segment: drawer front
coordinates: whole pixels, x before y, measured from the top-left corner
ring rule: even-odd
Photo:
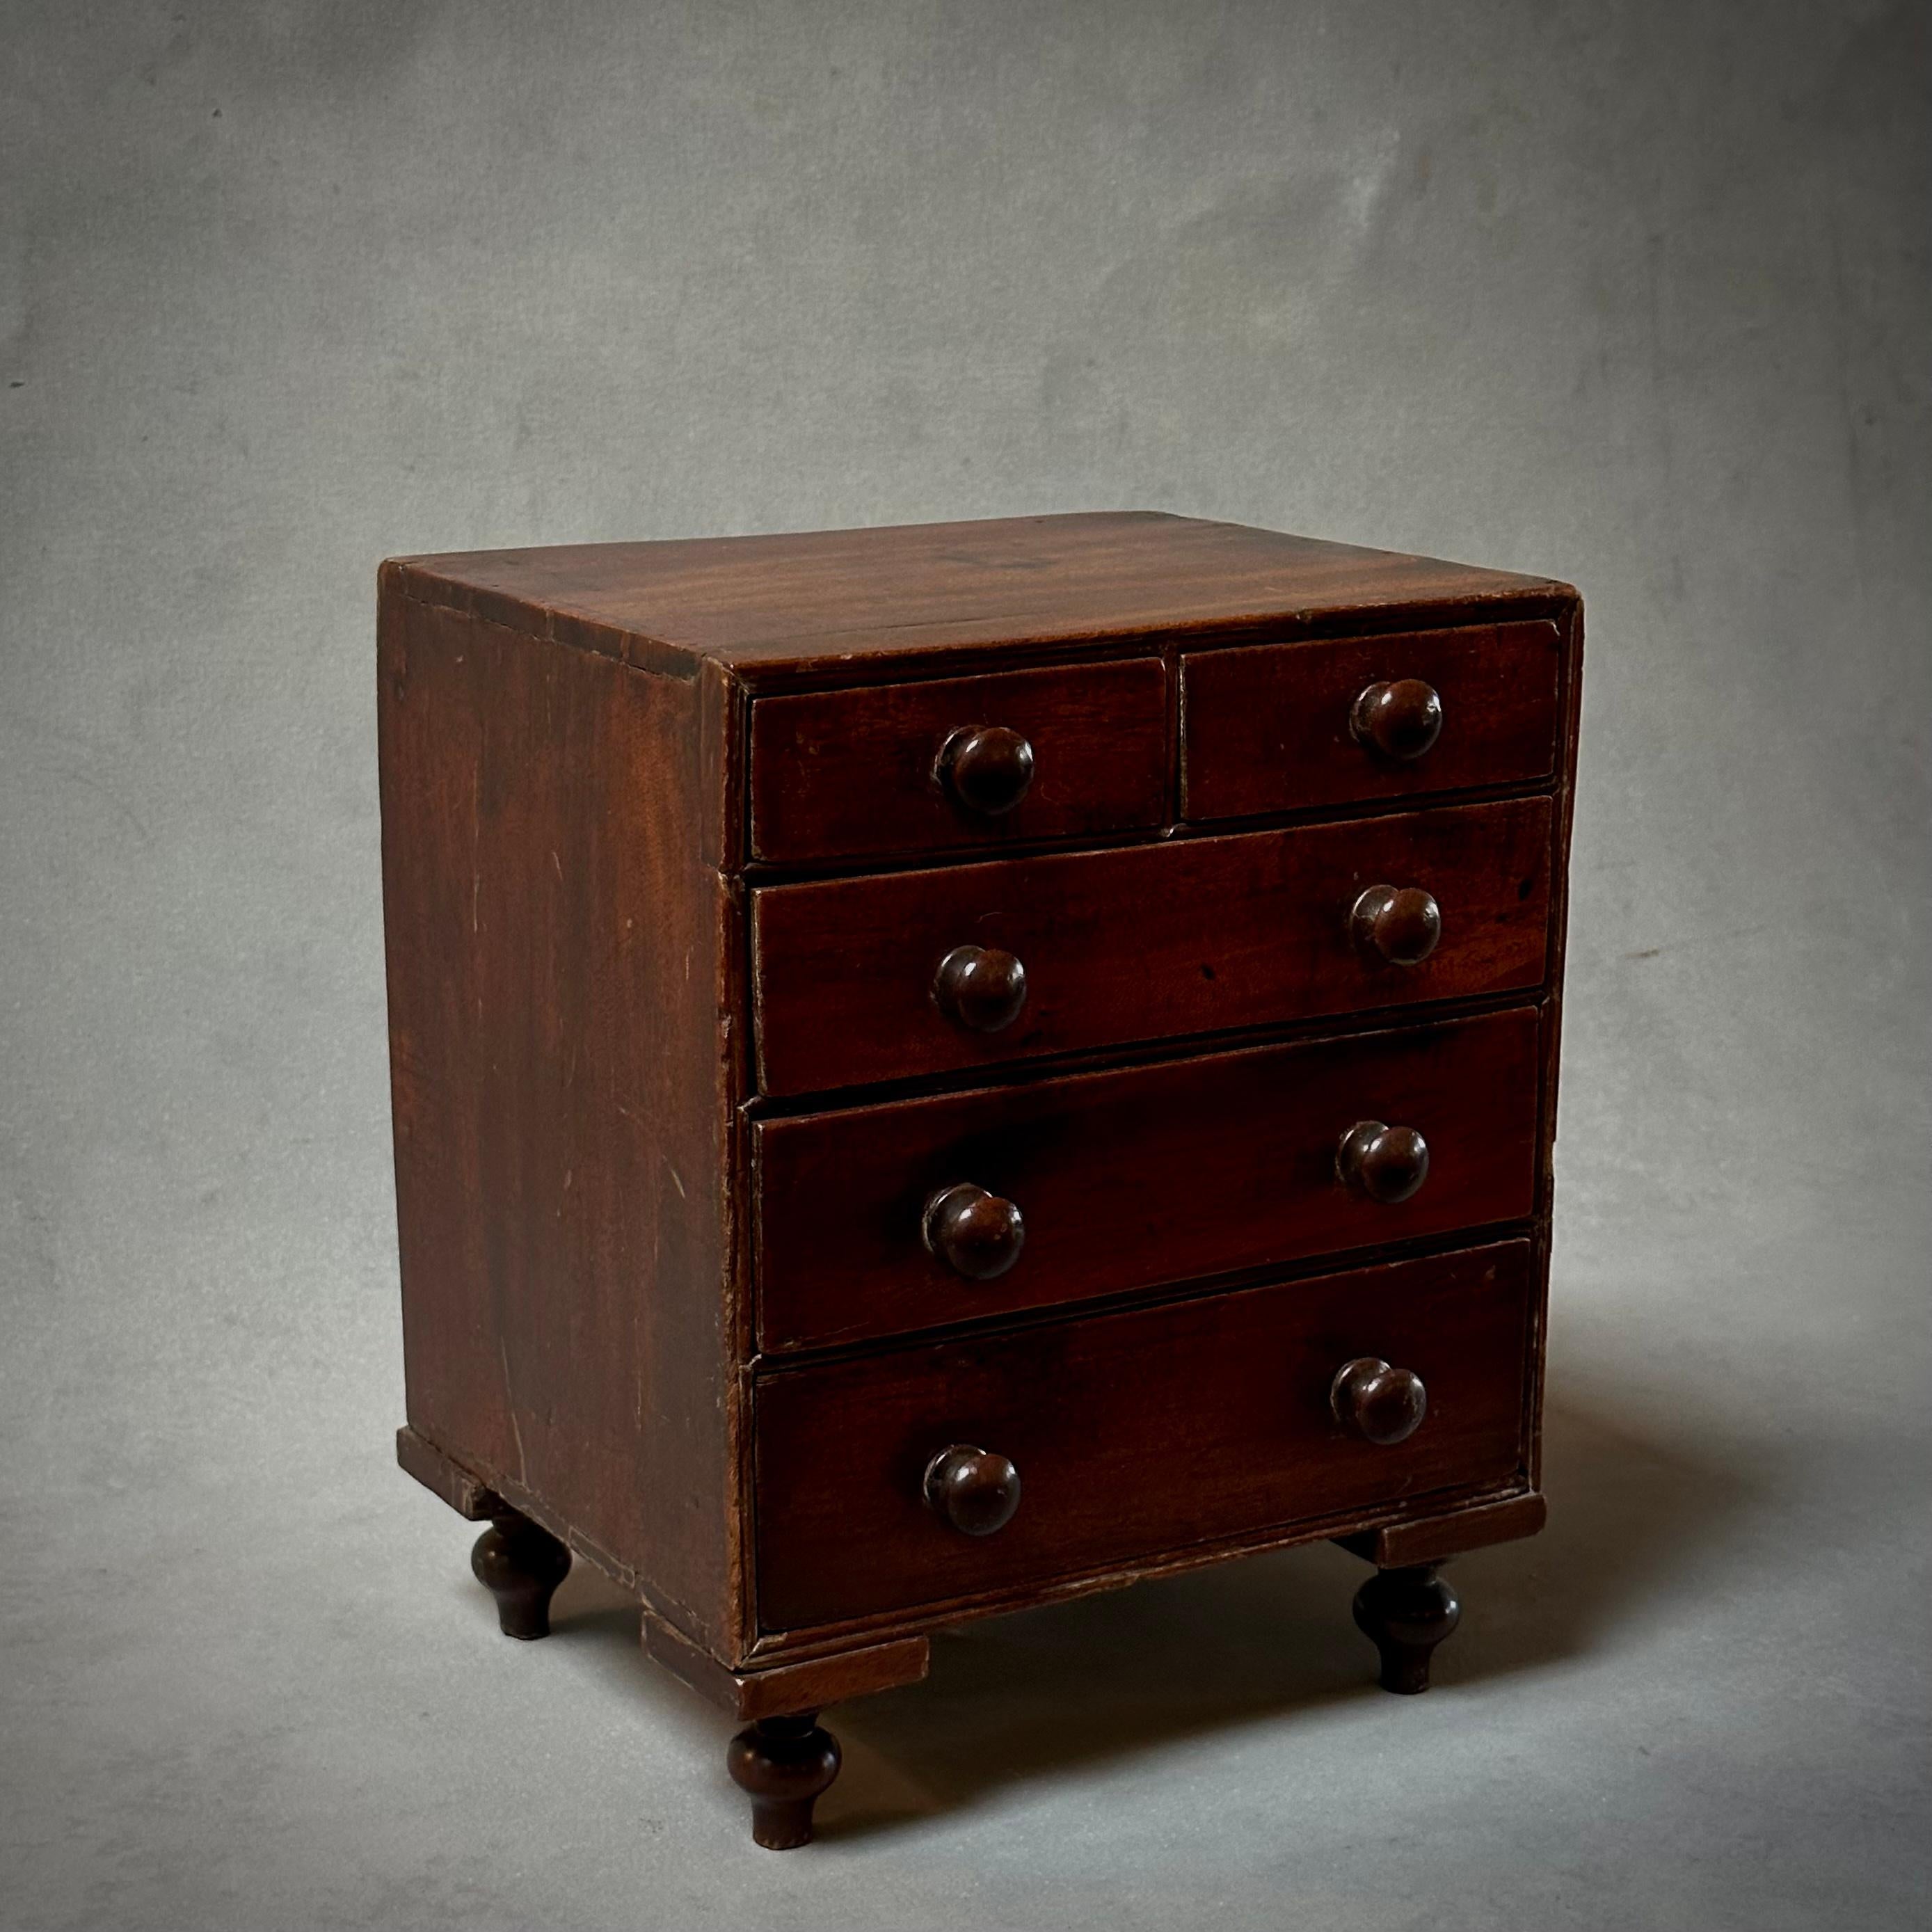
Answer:
[[[1166,669],[1157,658],[1018,671],[938,682],[902,684],[757,698],[751,709],[751,824],[753,856],[772,862],[1000,845],[1019,840],[1082,836],[1154,826],[1167,817],[1168,713]]]
[[[803,1093],[1087,1048],[1536,986],[1544,974],[1550,858],[1550,806],[1542,797],[1351,822],[760,890],[753,893],[754,986],[760,1084],[769,1094]],[[1351,909],[1376,884],[1426,890],[1441,907],[1440,943],[1419,964],[1396,965],[1374,954],[1352,934]],[[949,1012],[940,964],[972,950],[1022,963],[1024,999],[1008,1023],[988,1031],[968,1023],[956,993]]]
[[[1295,1261],[1306,1257],[1528,1217],[1533,1208],[1537,1150],[1538,1014],[1520,1010],[1338,1041],[1301,1043],[770,1122],[757,1127],[759,1329],[767,1352],[843,1342]],[[1407,1198],[1379,1199],[1338,1175],[1337,1143],[1364,1119],[1420,1133],[1427,1149],[1425,1178]],[[940,1199],[959,1188],[976,1219],[950,1232]]]
[[[1184,815],[1207,820],[1532,780],[1552,771],[1556,748],[1560,638],[1553,623],[1535,622],[1192,652],[1182,658]],[[1406,689],[1384,700],[1391,710],[1378,728],[1365,715],[1357,736],[1357,704],[1376,686],[1416,683],[1436,693],[1441,719],[1432,743],[1417,749],[1429,729],[1418,692]],[[1377,746],[1377,728],[1392,748]]]
[[[1144,1560],[1181,1547],[1360,1512],[1431,1492],[1505,1482],[1522,1466],[1532,1270],[1528,1244],[1519,1242],[1180,1303],[1036,1326],[995,1337],[914,1347],[836,1365],[782,1370],[761,1378],[756,1391],[758,1603],[765,1629],[792,1629],[919,1608]],[[1018,1511],[993,1534],[963,1535],[923,1501],[924,1474],[934,1455],[957,1444],[1010,1458],[1022,1484]],[[1343,1364],[1374,1357],[1419,1376],[1426,1391],[1426,1415],[1406,1441],[1378,1446],[1343,1427],[1330,1409],[1330,1385]]]

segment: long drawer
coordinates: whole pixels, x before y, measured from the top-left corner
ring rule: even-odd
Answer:
[[[877,1336],[1526,1217],[1532,1211],[1538,1130],[1538,1012],[1522,1009],[1346,1039],[1280,1046],[762,1123],[755,1129],[759,1327],[762,1347],[771,1352]],[[1340,1137],[1364,1120],[1420,1134],[1427,1153],[1423,1180],[1402,1198],[1344,1182],[1336,1166]],[[944,1213],[950,1198],[970,1218],[950,1240]]]
[[[1339,823],[758,890],[752,898],[753,982],[760,1084],[770,1094],[799,1094],[1024,1060],[1042,1054],[1535,986],[1544,975],[1550,857],[1550,802],[1540,796]],[[1361,944],[1351,916],[1364,890],[1378,884],[1428,892],[1440,908],[1440,941],[1419,964],[1395,964]],[[963,959],[994,986],[1018,991],[1017,1000],[967,1004],[944,970]]]
[[[758,1610],[764,1628],[787,1630],[917,1609],[1126,1564],[1192,1545],[1327,1520],[1424,1495],[1507,1484],[1526,1454],[1525,1366],[1533,1280],[1528,1244],[1519,1241],[1301,1281],[765,1373],[755,1389]],[[996,1534],[963,1534],[926,1500],[933,1459],[957,1444],[1010,1460],[1019,1478],[1018,1508]],[[1343,1426],[1330,1402],[1338,1370],[1371,1358],[1420,1378],[1426,1414],[1406,1440],[1377,1444]]]

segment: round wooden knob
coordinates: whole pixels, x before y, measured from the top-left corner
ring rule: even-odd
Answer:
[[[1394,1367],[1380,1358],[1358,1358],[1342,1365],[1331,1383],[1330,1399],[1333,1412],[1341,1424],[1372,1443],[1385,1446],[1400,1442],[1414,1432],[1426,1416],[1427,1394],[1421,1378],[1410,1370]]]
[[[1011,1024],[1025,1003],[1028,989],[1025,969],[1016,956],[1001,950],[964,945],[948,953],[938,967],[934,984],[934,997],[943,1011],[958,1025],[977,1032],[996,1032]]]
[[[1437,741],[1443,723],[1441,697],[1432,686],[1417,679],[1372,683],[1359,694],[1351,710],[1351,733],[1358,743],[1392,760],[1408,763],[1424,756]]]
[[[941,747],[936,770],[942,785],[960,804],[982,815],[998,816],[1012,810],[1025,795],[1034,776],[1035,759],[1032,746],[1024,735],[1006,728],[994,726],[955,732]]]
[[[1442,916],[1438,904],[1430,893],[1420,887],[1398,887],[1378,884],[1360,893],[1351,910],[1350,926],[1357,945],[1369,955],[1400,967],[1419,964],[1434,952],[1442,934]]]
[[[940,1191],[927,1203],[922,1228],[926,1247],[960,1274],[970,1280],[988,1280],[1004,1274],[1018,1260],[1025,1234],[1021,1211],[1015,1204],[974,1184],[960,1184]]]
[[[1335,1161],[1338,1178],[1377,1203],[1391,1205],[1407,1200],[1419,1190],[1428,1175],[1430,1157],[1427,1144],[1421,1133],[1412,1128],[1370,1120],[1356,1123],[1341,1138]]]
[[[986,1536],[994,1533],[1010,1522],[1020,1503],[1021,1480],[1014,1464],[1005,1456],[970,1445],[954,1444],[934,1455],[927,1468],[922,1486],[928,1505],[956,1530],[970,1536]]]

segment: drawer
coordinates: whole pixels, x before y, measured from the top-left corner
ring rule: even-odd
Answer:
[[[1154,826],[1168,815],[1168,721],[1166,669],[1157,658],[1009,672],[944,682],[901,684],[760,698],[752,704],[750,733],[752,848],[754,857],[773,862],[1000,845],[1015,841],[1081,836]]]
[[[1526,1218],[1533,1210],[1538,1130],[1538,1014],[1520,1010],[1341,1040],[1299,1043],[763,1123],[755,1129],[759,1324],[763,1348],[774,1351],[866,1338],[1296,1261],[1306,1257]],[[1402,1168],[1378,1170],[1375,1193],[1338,1175],[1337,1144],[1365,1119],[1419,1134],[1427,1151],[1421,1184],[1400,1198]],[[1412,1152],[1398,1138],[1384,1157],[1398,1160]]]
[[[1557,738],[1560,635],[1553,623],[1537,622],[1190,652],[1183,658],[1183,814],[1192,820],[1218,819],[1532,780],[1552,772]],[[1437,725],[1430,740],[1430,715],[1420,686],[1435,694]],[[1379,711],[1369,694],[1385,686],[1404,687],[1382,698]]]
[[[753,981],[760,1084],[771,1094],[801,1093],[1013,1061],[1046,1054],[1536,986],[1545,970],[1550,855],[1550,802],[1539,797],[1351,821],[757,890],[752,896]],[[1440,941],[1420,964],[1396,965],[1356,940],[1351,914],[1366,889],[1379,884],[1425,890],[1440,904]],[[971,989],[973,973],[993,985],[983,997]],[[1020,988],[1016,1010],[998,993]]]
[[[764,1628],[792,1629],[917,1609],[1133,1564],[1179,1549],[1360,1514],[1430,1493],[1504,1484],[1521,1469],[1525,1453],[1531,1250],[1517,1242],[1141,1310],[1045,1324],[992,1337],[910,1347],[836,1364],[781,1370],[762,1376],[755,1390],[758,1605]],[[934,1456],[957,1444],[1010,1459],[1022,1484],[1018,1511],[993,1534],[964,1535],[924,1502],[925,1475]],[[1343,1364],[1376,1358],[1421,1378],[1427,1412],[1406,1440],[1378,1445],[1342,1426],[1330,1408],[1331,1384]]]

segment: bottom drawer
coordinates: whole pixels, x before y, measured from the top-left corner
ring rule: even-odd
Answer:
[[[797,1629],[1044,1584],[1201,1543],[1253,1534],[1442,1490],[1501,1483],[1521,1467],[1528,1421],[1524,1382],[1533,1269],[1530,1245],[1518,1241],[1321,1277],[890,1352],[831,1365],[781,1369],[760,1378],[755,1395],[759,1621],[766,1630]],[[936,1454],[957,1444],[1010,1460],[1022,1484],[1018,1510],[993,1534],[962,1534],[925,1501],[926,1474]],[[1330,1392],[1342,1364],[1376,1358],[1419,1376],[1427,1397],[1424,1420],[1404,1440],[1378,1444],[1336,1420]]]

